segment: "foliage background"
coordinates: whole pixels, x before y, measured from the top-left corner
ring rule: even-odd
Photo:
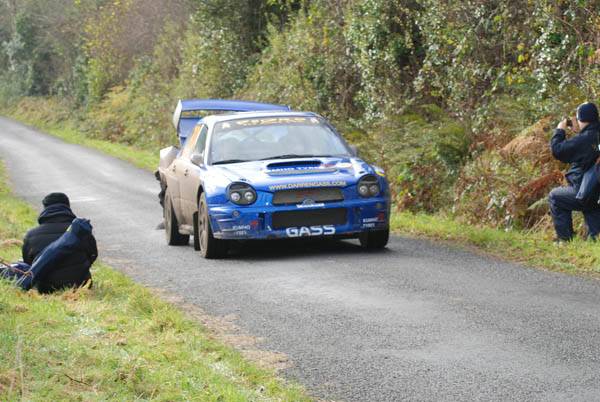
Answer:
[[[600,0],[565,1],[559,0],[449,0],[157,0],[149,3],[142,0],[5,0],[0,3],[0,104],[6,107],[52,101],[48,119],[74,121],[89,137],[130,144],[153,150],[175,141],[169,122],[174,105],[180,98],[236,98],[289,104],[292,108],[316,111],[331,120],[348,140],[360,146],[361,156],[385,168],[392,186],[396,209],[440,213],[467,222],[476,222],[509,229],[544,230],[549,227],[545,198],[550,188],[561,183],[565,166],[554,161],[548,150],[548,140],[559,118],[571,114],[581,101],[598,101],[600,77]]]

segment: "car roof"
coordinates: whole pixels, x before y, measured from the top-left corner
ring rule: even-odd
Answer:
[[[183,117],[181,113],[188,112],[197,112],[202,111],[206,112],[213,111],[236,112],[261,111],[272,111],[276,110],[285,111],[289,111],[290,107],[286,105],[241,100],[219,99],[181,99],[178,103],[173,114],[173,123],[177,131],[178,136],[182,145],[200,120],[204,118],[200,116]]]
[[[289,111],[290,107],[286,105],[238,100],[216,99],[185,99],[179,100],[173,115],[173,123],[177,130],[179,127],[183,112],[212,111],[247,112],[250,111],[280,110]]]
[[[181,118],[180,122],[179,135],[181,146],[184,144],[189,134],[191,134],[194,128],[195,127],[201,124],[213,125],[225,121],[229,121],[248,118],[289,117],[313,117],[322,118],[321,116],[312,112],[294,111],[282,111],[272,110],[270,111],[236,112],[209,115],[201,118]]]
[[[241,112],[210,115],[203,118],[197,123],[215,123],[246,118],[260,118],[277,116],[278,117],[322,117],[314,112],[290,111],[254,111],[252,112]]]

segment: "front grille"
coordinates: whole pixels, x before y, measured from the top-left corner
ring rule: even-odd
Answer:
[[[331,208],[329,209],[316,209],[304,210],[282,211],[274,212],[272,216],[272,229],[282,229],[290,227],[309,226],[336,225],[345,225],[347,221],[347,208]]]
[[[288,205],[301,204],[305,199],[310,199],[317,203],[324,202],[331,202],[342,201],[344,200],[342,188],[338,187],[322,187],[320,188],[309,188],[295,189],[276,191],[273,197],[272,205]]]

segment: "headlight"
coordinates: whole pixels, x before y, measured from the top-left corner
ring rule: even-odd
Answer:
[[[249,185],[245,183],[237,182],[232,184],[228,187],[227,194],[228,198],[234,203],[238,205],[249,205],[255,202],[257,198],[256,191]]]
[[[357,185],[357,191],[360,196],[364,198],[373,197],[377,196],[380,192],[380,188],[379,181],[375,176],[371,175],[367,175],[360,179]]]

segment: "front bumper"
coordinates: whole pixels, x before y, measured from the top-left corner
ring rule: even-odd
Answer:
[[[267,239],[318,236],[329,236],[356,237],[362,232],[385,229],[389,227],[390,206],[389,199],[376,197],[366,199],[311,205],[261,206],[240,207],[228,205],[209,205],[208,210],[213,230],[214,237],[220,239]]]

